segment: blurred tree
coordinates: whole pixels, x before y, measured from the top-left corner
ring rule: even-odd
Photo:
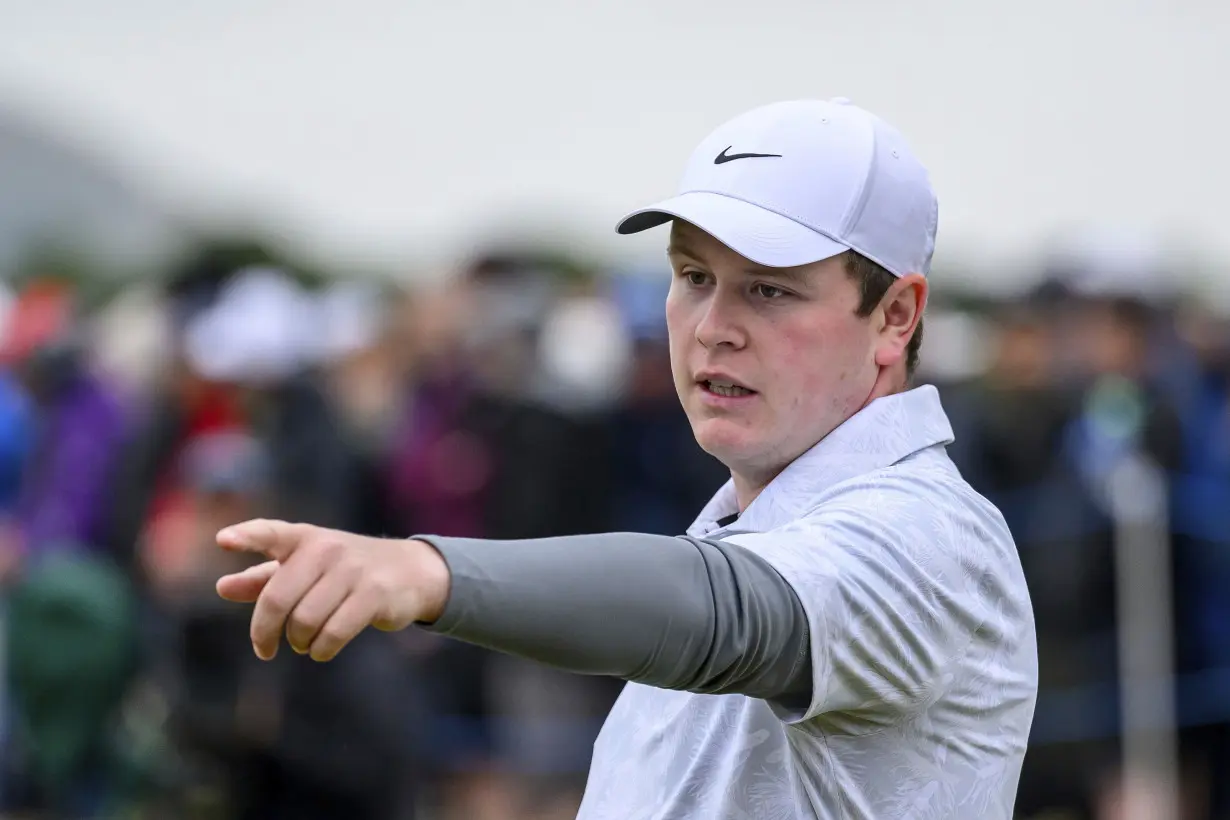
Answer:
[[[223,235],[202,238],[189,247],[178,263],[170,270],[167,281],[168,293],[173,296],[187,295],[203,288],[216,288],[230,279],[236,271],[253,266],[270,266],[282,269],[306,287],[318,287],[333,278],[332,274],[296,258],[296,254],[275,247],[268,241],[253,236]]]
[[[507,248],[493,247],[479,253],[463,268],[465,277],[477,283],[491,282],[507,277],[530,274],[545,275],[556,278],[565,283],[584,283],[592,280],[595,275],[595,267],[589,260],[569,251],[553,248]]]
[[[17,293],[36,282],[64,284],[75,296],[75,303],[80,313],[89,313],[105,304],[132,281],[136,273],[110,268],[96,256],[85,252],[66,241],[46,241],[29,246],[16,266],[8,285]]]

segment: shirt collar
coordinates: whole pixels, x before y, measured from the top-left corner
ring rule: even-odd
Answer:
[[[820,493],[839,483],[892,465],[913,454],[938,444],[949,444],[955,439],[935,386],[926,385],[905,392],[879,398],[869,404],[792,462],[757,497],[729,529],[750,532],[763,532],[794,520],[806,512]],[[708,537],[721,530],[717,521],[738,511],[733,481],[726,481],[687,531],[691,537]]]

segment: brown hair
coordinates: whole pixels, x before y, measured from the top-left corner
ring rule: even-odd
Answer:
[[[845,262],[847,273],[855,282],[859,288],[860,302],[856,312],[859,317],[868,317],[879,304],[887,291],[896,279],[894,275],[882,266],[854,251],[850,251],[845,254]],[[923,321],[921,316],[906,349],[906,379],[912,378],[919,362],[923,331]]]

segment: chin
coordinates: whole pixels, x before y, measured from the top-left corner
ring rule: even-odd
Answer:
[[[753,459],[758,443],[755,436],[746,428],[721,418],[708,418],[693,423],[693,432],[699,446],[705,451],[729,467]]]

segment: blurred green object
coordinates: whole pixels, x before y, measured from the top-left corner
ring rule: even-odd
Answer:
[[[131,582],[115,564],[101,556],[68,550],[54,551],[30,566],[10,594],[8,610],[9,684],[14,703],[16,728],[22,740],[24,771],[44,798],[54,803],[69,800],[83,778],[97,780],[100,750],[105,747],[127,687],[136,669],[138,642],[138,605]]]

